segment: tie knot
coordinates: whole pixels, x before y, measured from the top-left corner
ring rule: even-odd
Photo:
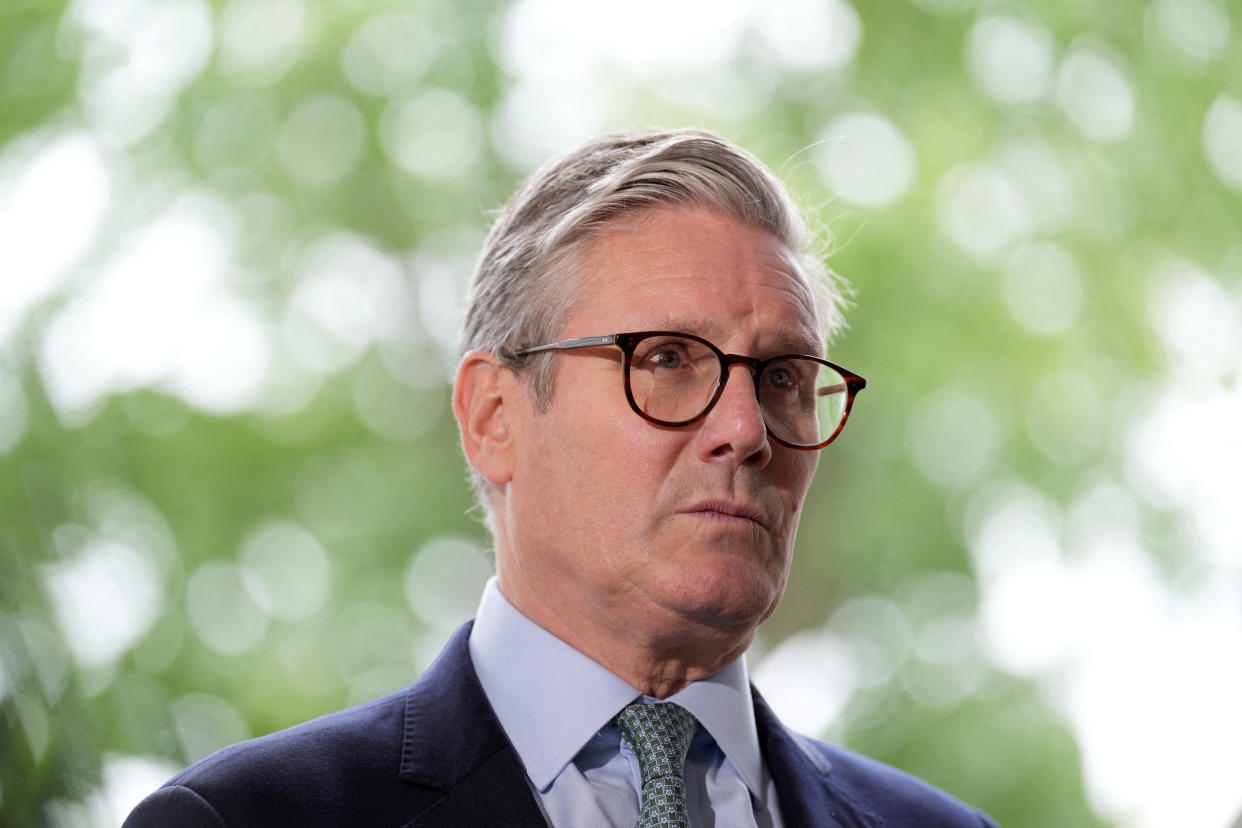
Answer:
[[[637,757],[644,786],[653,778],[672,776],[680,778],[690,743],[699,724],[690,712],[675,703],[664,702],[652,704],[635,703],[624,708],[614,720],[623,737]]]

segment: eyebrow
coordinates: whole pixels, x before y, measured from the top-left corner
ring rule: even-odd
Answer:
[[[661,330],[687,333],[696,335],[715,343],[727,336],[729,330],[718,321],[708,318],[662,317],[654,320],[652,325],[640,329],[645,330]],[[805,333],[795,330],[782,331],[770,340],[774,346],[760,349],[773,355],[799,353],[817,356],[821,356],[825,349],[823,342],[810,333],[808,328]]]

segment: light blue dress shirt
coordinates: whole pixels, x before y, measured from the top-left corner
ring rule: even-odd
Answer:
[[[624,706],[640,698],[652,702],[620,678],[533,622],[507,602],[493,578],[485,587],[469,642],[469,652],[485,693],[523,763],[535,798],[552,826],[608,826],[634,828],[639,812],[640,773],[637,759],[609,722]],[[745,826],[781,828],[774,785],[761,758],[744,656],[711,677],[693,683],[668,699],[688,709],[701,723],[690,749],[686,767],[687,803],[692,825],[698,828]]]

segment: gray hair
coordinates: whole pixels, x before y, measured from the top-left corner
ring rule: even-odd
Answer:
[[[814,301],[818,325],[829,340],[843,325],[841,287],[812,246],[807,225],[784,185],[752,154],[710,132],[693,129],[606,133],[544,164],[524,182],[500,213],[485,242],[470,285],[460,339],[460,354],[477,348],[494,353],[525,374],[536,408],[543,410],[552,397],[555,362],[548,353],[520,363],[511,358],[515,351],[553,341],[580,299],[578,264],[582,250],[608,223],[641,208],[665,205],[691,205],[711,208],[743,223],[767,230],[783,242],[795,256]],[[476,472],[471,476],[485,510],[490,513],[489,485]]]

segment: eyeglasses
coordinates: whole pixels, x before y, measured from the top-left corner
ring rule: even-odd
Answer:
[[[725,353],[706,340],[690,334],[664,331],[647,331],[568,339],[512,352],[515,358],[546,351],[564,351],[606,346],[618,346],[624,355],[623,368],[624,391],[629,404],[637,414],[653,424],[670,427],[686,426],[705,416],[720,399],[732,365],[741,363],[749,367],[768,434],[777,442],[790,448],[805,450],[823,449],[843,430],[856,395],[866,386],[866,379],[826,360],[802,354],[786,354],[763,359]]]

